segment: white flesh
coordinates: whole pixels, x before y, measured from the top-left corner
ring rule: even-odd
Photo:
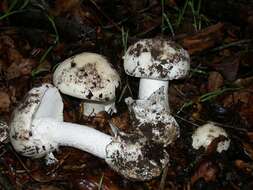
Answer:
[[[140,80],[139,89],[139,93],[138,95],[139,99],[145,100],[149,98],[151,95],[152,94],[158,90],[159,88],[164,87],[164,89],[165,99],[168,104],[167,105],[168,109],[166,110],[170,111],[169,106],[168,100],[169,102],[168,91],[169,81],[161,80],[149,79],[145,78],[141,78]]]
[[[97,102],[84,102],[83,105],[83,115],[88,116],[93,116],[100,112],[105,111],[110,114],[112,113],[116,113],[115,102],[109,102],[111,103],[103,102],[105,103]]]

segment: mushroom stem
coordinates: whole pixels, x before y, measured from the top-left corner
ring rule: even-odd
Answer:
[[[83,105],[83,114],[86,116],[92,116],[100,112],[105,111],[110,114],[111,113],[115,113],[115,111],[116,113],[115,102],[103,102],[105,103],[97,102],[84,102]]]
[[[168,95],[168,91],[169,81],[165,80],[160,80],[144,78],[141,78],[140,80],[139,89],[139,93],[138,95],[139,99],[149,99],[147,98],[151,96],[152,92],[153,93],[163,86],[164,86],[165,96],[166,101],[167,103],[169,99]],[[168,111],[169,109],[169,103],[168,105]]]
[[[87,152],[103,159],[107,158],[106,157],[106,146],[112,141],[112,137],[97,130],[84,125],[82,125],[66,122],[57,121],[51,118],[42,118],[36,120],[37,130],[45,130],[45,126],[47,126],[47,130],[53,142],[60,146],[67,146],[76,148]]]

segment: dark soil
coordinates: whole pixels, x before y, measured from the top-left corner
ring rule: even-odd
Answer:
[[[80,52],[94,52],[104,55],[121,76],[122,84],[117,97],[117,103],[118,113],[110,117],[103,113],[93,117],[83,117],[81,113],[82,109],[80,100],[64,95],[64,121],[86,124],[107,133],[111,133],[108,118],[122,130],[127,131],[129,127],[129,117],[127,108],[123,99],[130,96],[137,99],[138,89],[138,79],[125,75],[122,58],[126,49],[135,42],[144,38],[161,38],[170,39],[186,49],[189,53],[191,58],[191,68],[190,75],[185,79],[170,81],[169,96],[172,113],[180,126],[180,138],[166,148],[170,158],[170,162],[164,173],[159,177],[150,181],[136,182],[124,178],[112,170],[104,161],[89,154],[72,148],[61,147],[55,154],[59,162],[50,166],[46,165],[44,159],[31,159],[20,156],[12,147],[8,140],[0,143],[0,189],[7,190],[63,190],[67,189],[82,190],[93,190],[97,189],[112,190],[173,190],[196,190],[249,190],[253,189],[253,53],[253,3],[249,0],[214,0],[210,1],[192,0],[138,0],[121,1],[117,0],[88,0],[84,1],[72,0],[2,0],[0,4],[0,120],[9,123],[13,111],[31,88],[45,82],[52,83],[52,75],[57,65],[62,61]],[[203,149],[193,150],[191,136],[196,127],[208,121],[213,121],[226,130],[231,140],[231,145],[228,151],[219,154],[215,151],[217,144],[224,138],[218,138],[209,146],[207,152]],[[152,155],[155,159],[161,152],[160,147]],[[141,47],[139,47],[131,53],[138,54]],[[152,147],[152,151],[157,148]]]

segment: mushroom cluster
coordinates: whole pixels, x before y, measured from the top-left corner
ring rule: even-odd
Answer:
[[[105,160],[110,167],[125,177],[131,179],[143,181],[144,180],[149,180],[160,175],[162,171],[169,161],[169,156],[164,147],[173,142],[179,135],[179,127],[176,121],[170,112],[168,101],[168,80],[183,78],[189,72],[189,55],[185,50],[173,42],[167,40],[157,39],[143,39],[129,47],[124,57],[124,66],[125,72],[129,75],[141,78],[139,88],[139,99],[135,100],[130,97],[124,99],[127,105],[131,116],[131,128],[129,132],[125,133],[118,130],[113,130],[114,136],[103,133],[88,126],[65,122],[63,119],[63,102],[59,91],[64,94],[79,98],[84,100],[84,110],[83,114],[87,116],[94,115],[102,111],[113,112],[117,111],[114,105],[116,90],[120,84],[120,78],[116,71],[111,67],[109,62],[103,56],[93,53],[82,53],[67,59],[58,66],[54,72],[53,81],[55,87],[50,84],[43,84],[30,90],[25,97],[19,106],[14,110],[10,124],[10,140],[15,150],[24,156],[35,158],[45,157],[46,156],[52,158],[52,152],[58,149],[59,146],[70,146],[85,151]]]

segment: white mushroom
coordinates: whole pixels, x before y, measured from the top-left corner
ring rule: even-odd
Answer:
[[[168,155],[164,149],[159,145],[149,144],[146,139],[135,135],[127,135],[123,133],[119,133],[116,137],[112,137],[99,131],[89,127],[72,123],[63,122],[63,103],[60,95],[57,89],[49,84],[44,84],[41,86],[30,90],[21,104],[17,107],[13,113],[11,122],[10,123],[10,139],[13,146],[16,151],[24,156],[35,158],[39,158],[50,154],[60,146],[68,146],[80,149],[103,159],[115,170],[127,178],[138,180],[148,180],[159,175],[168,161]]]
[[[219,153],[228,149],[230,145],[230,140],[228,136],[228,135],[224,129],[215,125],[215,124],[211,122],[197,128],[194,132],[192,136],[192,145],[194,149],[198,149],[201,147],[207,149],[210,144],[217,138],[220,137],[225,137],[217,144],[217,148],[216,151]]]
[[[98,54],[92,53],[82,53],[67,59],[58,65],[54,73],[53,80],[55,86],[63,93],[74,97],[79,98],[84,100],[84,112],[83,114],[87,116],[95,114],[102,111],[112,112],[116,112],[114,103],[116,94],[116,88],[118,88],[120,83],[120,78],[117,72],[112,68],[110,64],[106,59],[106,58]]]
[[[123,58],[124,60],[124,67],[125,71],[128,75],[140,78],[139,91],[139,99],[147,99],[152,93],[158,89],[163,86],[165,91],[166,97],[165,97],[168,103],[168,90],[169,80],[177,79],[185,77],[188,74],[190,66],[190,60],[188,52],[180,46],[174,42],[162,39],[142,39],[129,47],[126,53]],[[168,108],[169,111],[169,105]]]
[[[161,87],[145,100],[134,100],[130,97],[125,99],[125,101],[128,106],[131,118],[132,124],[132,129],[133,133],[136,132],[140,134],[150,140],[154,141],[154,142],[163,144],[165,146],[173,142],[179,135],[179,126],[173,116],[169,114],[168,110],[166,108],[166,104],[164,87]]]

